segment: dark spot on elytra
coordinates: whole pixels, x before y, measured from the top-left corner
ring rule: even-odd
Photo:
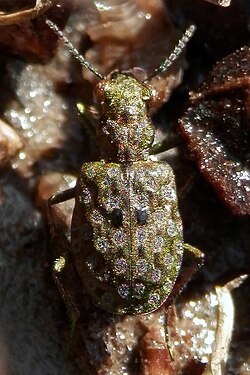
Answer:
[[[145,225],[147,222],[148,217],[148,213],[147,213],[146,209],[140,210],[142,209],[137,209],[135,210],[136,214],[137,221],[139,225]]]
[[[122,224],[123,218],[123,214],[121,209],[117,208],[115,208],[111,213],[111,221],[112,225],[116,228],[119,228]]]

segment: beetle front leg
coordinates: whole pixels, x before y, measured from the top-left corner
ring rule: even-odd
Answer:
[[[151,148],[150,149],[150,155],[157,155],[174,148],[179,146],[180,144],[180,140],[178,136],[173,133],[169,133],[171,134],[166,138],[153,144]]]

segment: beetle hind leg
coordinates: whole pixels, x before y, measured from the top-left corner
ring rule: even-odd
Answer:
[[[204,259],[204,255],[201,251],[194,247],[188,244],[184,243],[184,246],[185,254],[191,263],[192,264],[188,265],[184,272],[183,272],[181,276],[179,276],[171,293],[168,299],[168,302],[172,302],[172,301],[176,296],[180,294],[181,291],[193,274],[203,265]]]
[[[194,247],[189,244],[185,243],[184,244],[184,250],[186,250],[185,254],[186,254],[191,261],[195,264],[196,268],[198,268],[203,265],[204,259],[204,255],[201,251]]]

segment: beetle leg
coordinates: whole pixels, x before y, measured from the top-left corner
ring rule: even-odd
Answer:
[[[179,295],[182,289],[185,285],[194,272],[203,264],[204,255],[201,251],[194,247],[188,244],[184,243],[184,250],[186,250],[185,254],[187,253],[188,257],[191,258],[192,265],[187,268],[184,272],[177,280],[174,287],[165,304],[167,308],[166,313],[167,311],[167,321],[169,317],[169,313],[173,318],[173,314],[175,314],[175,308],[172,303],[174,298]],[[165,338],[169,354],[171,361],[175,360],[172,348],[173,346],[170,339],[170,335],[168,331],[168,324],[166,324],[165,329]]]
[[[168,304],[172,302],[172,301],[181,291],[189,279],[194,273],[198,268],[202,266],[204,259],[204,255],[201,251],[194,247],[188,244],[184,243],[184,249],[186,250],[185,255],[187,255],[191,262],[191,264],[176,281],[174,288],[171,293],[167,301]]]
[[[204,259],[204,255],[201,251],[194,247],[189,244],[185,243],[184,244],[184,250],[186,250],[188,256],[192,261],[194,260],[195,265],[196,263],[196,268],[199,268],[203,263]]]
[[[49,198],[47,202],[47,208],[50,230],[52,238],[55,257],[57,258],[53,263],[52,269],[53,277],[62,296],[66,304],[69,313],[72,319],[74,326],[80,314],[77,305],[77,300],[74,286],[77,285],[76,274],[71,261],[70,248],[71,247],[69,237],[65,234],[70,231],[67,226],[65,218],[67,215],[66,209],[65,212],[62,206],[57,209],[52,209],[53,206],[66,201],[75,197],[75,188],[71,188],[64,191],[57,193]]]
[[[196,271],[199,267],[201,267],[204,261],[204,255],[201,251],[194,247],[186,243],[184,243],[184,251],[185,249],[184,256],[185,254],[188,259],[190,263],[191,261],[191,265],[188,265],[180,279],[179,283],[180,287],[180,291],[189,279]]]
[[[169,136],[161,141],[154,143],[150,149],[150,155],[156,155],[162,153],[171,149],[179,146],[180,144],[180,140],[178,136],[177,136],[173,133],[172,132]]]
[[[60,203],[64,202],[75,197],[75,186],[74,188],[70,188],[65,190],[61,192],[59,192],[51,196],[48,200],[48,204],[49,206]]]
[[[53,277],[58,288],[60,293],[64,300],[70,317],[72,321],[72,325],[73,333],[76,323],[80,316],[80,311],[77,305],[77,295],[74,291],[78,289],[77,284],[79,288],[81,283],[77,280],[75,272],[68,256],[64,255],[55,260],[52,267],[52,271]]]
[[[47,202],[47,212],[50,229],[51,235],[53,239],[58,236],[58,231],[59,231],[58,227],[63,227],[63,234],[61,234],[65,237],[64,233],[67,231],[66,224],[65,226],[65,221],[64,219],[60,217],[63,216],[63,211],[58,213],[58,220],[56,220],[61,222],[61,225],[56,224],[53,213],[52,206],[57,204],[62,203],[75,197],[75,186],[74,188],[70,188],[61,192],[55,194],[50,197]]]

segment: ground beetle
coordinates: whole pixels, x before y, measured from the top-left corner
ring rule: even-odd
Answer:
[[[99,107],[100,117],[96,132],[102,159],[98,162],[87,162],[82,165],[75,188],[56,194],[49,199],[48,204],[49,218],[52,214],[51,206],[74,197],[75,205],[71,228],[71,255],[74,266],[84,289],[91,297],[94,303],[106,311],[118,314],[128,314],[149,313],[162,305],[172,291],[181,266],[183,252],[185,248],[198,255],[197,250],[183,243],[182,223],[180,217],[176,195],[175,178],[172,168],[165,162],[151,161],[149,151],[154,140],[154,127],[148,114],[148,104],[153,94],[145,82],[141,83],[130,74],[114,72],[105,78],[80,55],[52,22],[46,19],[46,22],[67,45],[71,51],[81,63],[101,79],[95,89],[95,96]],[[163,72],[178,58],[196,28],[190,25],[172,53],[155,72],[155,74]],[[62,255],[53,265],[55,277],[62,272],[68,259]]]

